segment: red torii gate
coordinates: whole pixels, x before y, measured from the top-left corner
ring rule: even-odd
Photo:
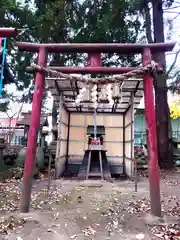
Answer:
[[[129,72],[135,69],[133,68],[109,68],[100,66],[101,64],[99,57],[101,53],[112,53],[129,54],[130,52],[136,54],[142,54],[143,65],[145,66],[151,62],[151,54],[154,53],[170,51],[175,47],[175,43],[142,44],[63,44],[53,43],[44,44],[21,42],[16,42],[16,46],[18,46],[20,50],[38,53],[38,65],[46,68],[48,53],[67,53],[74,52],[87,53],[94,56],[96,59],[95,64],[90,63],[88,67],[52,67],[56,70],[65,73],[88,73],[94,74],[104,73],[113,74]],[[153,89],[153,77],[147,74],[144,78],[144,88],[145,110],[147,134],[148,156],[148,161],[149,181],[150,191],[151,211],[153,215],[161,216],[160,189],[159,177],[158,156],[157,151],[156,128]],[[37,132],[40,122],[41,105],[43,96],[45,77],[45,72],[41,71],[36,71],[35,80],[35,86],[32,107],[32,113],[28,139],[28,145],[25,163],[24,174],[20,204],[20,212],[28,212],[29,208],[32,184],[32,175],[35,163]],[[28,71],[32,73],[33,68],[29,66]]]
[[[0,28],[0,37],[2,38],[13,37],[17,36],[20,31],[15,28]]]

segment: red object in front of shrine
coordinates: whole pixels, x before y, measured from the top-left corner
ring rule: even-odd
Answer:
[[[92,141],[91,145],[101,145],[99,141]]]

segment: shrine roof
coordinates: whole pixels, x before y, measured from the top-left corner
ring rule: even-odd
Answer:
[[[81,101],[81,105],[79,106],[76,105],[75,100],[80,90],[84,85],[82,82],[66,80],[62,78],[48,78],[48,87],[55,101],[58,105],[60,98],[60,94],[62,91],[63,99],[64,106],[68,112],[79,112],[90,113],[94,112],[93,103],[89,98],[89,96],[85,96],[83,101]],[[122,81],[121,84],[121,101],[115,101],[113,106],[109,104],[108,100],[98,100],[97,112],[102,113],[119,113],[117,114],[124,113],[129,108],[131,104],[131,99],[133,95],[134,101],[134,108],[136,109],[140,103],[143,96],[143,78],[130,78]],[[98,88],[97,87],[98,96],[102,85],[97,84]]]

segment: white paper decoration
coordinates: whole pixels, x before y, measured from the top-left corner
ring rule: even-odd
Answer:
[[[114,102],[112,98],[112,93],[113,95],[112,88],[112,84],[108,84],[107,87],[107,98],[109,102],[110,105],[113,105],[114,103]]]
[[[91,94],[93,105],[93,106],[96,110],[98,105],[97,100],[97,93],[98,95],[97,90],[97,85],[94,85],[91,90]]]
[[[80,103],[83,99],[86,92],[86,87],[82,87],[84,88],[80,89],[79,93],[75,101],[75,102],[77,106],[81,104]]]

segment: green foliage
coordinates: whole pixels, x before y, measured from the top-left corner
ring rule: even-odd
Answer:
[[[74,1],[56,0],[54,1],[36,1],[38,9],[36,13],[39,20],[39,25],[44,27],[38,31],[41,31],[40,36],[40,40],[44,41],[59,42],[79,42],[77,43],[92,42],[111,42],[134,43],[138,41],[138,35],[141,24],[136,15],[134,18],[135,10],[131,6],[131,1],[118,0],[101,0],[91,1],[87,0],[83,1]],[[80,63],[86,64],[86,56],[81,54],[70,54],[63,57],[55,54],[53,64],[59,65],[66,64],[76,65]],[[132,57],[117,56],[116,60],[113,58],[108,61],[104,59],[108,55],[104,55],[103,61],[107,66],[118,65],[120,64],[125,65],[136,65],[137,61]],[[110,53],[107,57],[111,57]]]
[[[6,102],[0,103],[0,112],[6,112],[8,109],[9,101],[4,101]]]
[[[2,95],[0,105],[0,111],[2,112],[6,112],[8,110],[8,106],[10,102],[9,97],[5,89],[2,90]]]
[[[7,1],[0,1],[0,27],[12,27],[20,29],[28,26],[29,27],[33,26],[34,19],[33,18],[33,14],[30,10],[30,9],[27,5],[23,6],[18,3],[16,3],[16,1],[5,0]],[[32,56],[31,54],[18,52],[13,43],[14,40],[22,40],[29,39],[30,41],[30,36],[27,31],[25,34],[21,35],[14,39],[8,39],[7,44],[7,60],[13,73],[18,89],[21,90],[25,88],[23,87],[28,87],[30,82],[30,78],[25,75],[27,74],[24,74],[25,70],[25,66],[30,63],[30,60]],[[22,58],[23,55],[26,55],[26,59],[25,62]],[[22,64],[22,62],[24,63],[26,64]],[[4,103],[3,106],[4,108]]]
[[[84,43],[82,42],[93,43],[99,43],[103,42],[106,43],[111,42],[132,43],[136,43],[137,41],[139,30],[141,25],[140,22],[131,10],[130,6],[128,1],[120,0],[121,1],[113,0],[104,1],[106,0],[100,0],[92,1],[86,0],[78,6],[78,13],[76,8],[72,13],[74,17],[71,18],[71,26],[73,26],[74,32],[74,36],[71,42],[77,42]],[[135,65],[134,57],[129,57],[119,56],[115,61],[113,57],[112,59],[110,53],[108,56],[111,60],[103,59],[104,63],[108,66],[117,65],[126,65],[128,64]],[[108,55],[103,55],[106,57]]]
[[[144,0],[86,0],[82,1],[74,0],[35,0],[35,5],[32,5],[32,1],[26,0],[23,5],[21,1],[5,0],[0,0],[0,27],[14,27],[24,29],[23,33],[19,35],[14,39],[8,39],[8,44],[7,55],[9,56],[8,61],[13,71],[18,89],[22,91],[29,86],[32,76],[26,73],[26,67],[36,60],[36,56],[32,53],[17,51],[13,41],[46,42],[77,42],[81,43],[88,42],[103,42],[107,43],[109,42],[136,43],[145,36],[142,33],[142,20],[138,12],[143,12]],[[87,61],[87,57],[86,54],[68,54],[63,56],[60,54],[53,54],[51,60],[52,58],[51,64],[58,65],[77,65],[81,63],[86,65]],[[135,66],[139,64],[138,59],[133,56],[122,56],[116,55],[115,57],[110,54],[103,54],[103,63],[107,66],[130,65]],[[28,101],[32,99],[32,90],[31,88],[23,99],[24,100]],[[166,6],[172,6],[173,0],[165,1]],[[138,37],[141,33],[141,38]]]

